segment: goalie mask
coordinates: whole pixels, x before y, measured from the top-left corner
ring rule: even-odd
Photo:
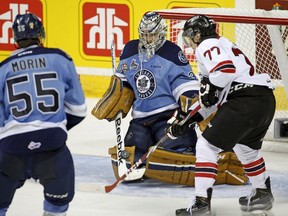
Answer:
[[[140,60],[145,62],[155,55],[155,52],[164,44],[167,30],[167,28],[166,24],[164,20],[158,13],[154,12],[148,12],[143,16],[141,20],[138,28],[139,38],[139,45],[138,49]]]
[[[218,37],[218,35],[216,31],[216,24],[214,20],[206,16],[202,15],[198,15],[192,17],[186,21],[183,30],[182,37],[184,44],[188,47],[192,47],[194,50],[204,39],[212,37]]]

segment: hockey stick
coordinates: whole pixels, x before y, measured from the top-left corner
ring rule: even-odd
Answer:
[[[121,176],[125,174],[127,170],[126,160],[128,152],[125,149],[123,137],[123,131],[121,126],[122,122],[122,113],[123,112],[119,111],[116,117],[115,122],[115,126],[117,139],[117,143],[116,147],[117,151],[117,158],[118,172],[118,176]],[[116,57],[115,44],[113,34],[111,36],[111,47],[112,67],[113,73],[115,76],[116,72]],[[139,179],[143,177],[145,170],[146,169],[139,169],[131,174],[124,179],[128,181]]]
[[[166,133],[154,146],[150,148],[148,152],[143,155],[136,163],[127,170],[126,169],[126,173],[123,175],[112,184],[110,185],[105,186],[105,192],[108,193],[112,191],[115,188],[122,182],[124,181],[127,176],[128,176],[142,164],[157,148],[159,146],[165,142],[169,137]],[[193,116],[200,110],[201,106],[199,105],[193,109],[179,124],[182,125],[189,119]]]

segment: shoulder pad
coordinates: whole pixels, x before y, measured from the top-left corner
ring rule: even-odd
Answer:
[[[176,64],[177,65],[185,65],[189,64],[189,63],[186,56],[179,46],[170,41],[166,40],[166,41],[162,47],[159,50],[157,54],[162,57]]]
[[[124,47],[120,56],[120,60],[128,58],[134,55],[138,54],[138,46],[139,40],[132,40],[128,42]]]

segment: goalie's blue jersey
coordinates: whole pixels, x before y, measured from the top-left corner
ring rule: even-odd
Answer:
[[[149,61],[145,62],[140,61],[138,51],[138,46],[139,40],[132,40],[126,44],[122,52],[116,74],[120,77],[124,84],[128,84],[133,90],[135,94],[135,100],[132,107],[132,118],[141,118],[146,117],[166,111],[175,109],[179,107],[178,102],[180,95],[188,91],[195,91],[195,95],[198,95],[199,86],[199,82],[194,74],[188,61],[185,55],[179,46],[169,41],[165,41],[163,45]]]
[[[65,53],[59,49],[45,48],[34,45],[27,48],[17,50],[8,58],[0,64],[0,149],[7,152],[16,153],[25,153],[48,150],[58,148],[64,145],[67,138],[67,117],[75,125],[85,118],[87,110],[84,94],[72,59]]]

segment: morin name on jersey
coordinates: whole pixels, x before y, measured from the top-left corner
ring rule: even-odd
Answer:
[[[46,61],[44,57],[40,58],[26,59],[24,60],[16,61],[12,63],[11,64],[13,72],[15,72],[19,71],[35,69],[40,68],[46,68]]]

